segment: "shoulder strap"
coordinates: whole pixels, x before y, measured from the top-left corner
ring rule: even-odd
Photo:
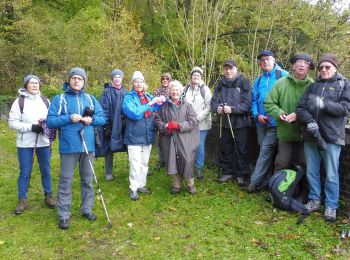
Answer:
[[[345,81],[343,78],[342,81],[341,79],[339,83],[340,87],[338,93],[338,100],[340,100],[340,98],[344,89]]]
[[[203,99],[205,100],[205,84],[203,84],[200,88],[200,92]]]
[[[47,97],[42,95],[41,94],[41,98],[45,104],[48,109],[49,107],[49,101]]]
[[[258,79],[257,86],[261,85],[260,84],[260,80],[261,82],[262,75],[260,75]]]
[[[90,95],[89,94],[85,94],[85,95],[88,99],[90,102],[90,107],[93,111],[94,109],[94,105]]]
[[[18,102],[21,114],[22,116],[23,112],[24,106],[24,101],[25,97],[21,95],[18,97]]]
[[[279,69],[277,69],[276,72],[276,76],[277,80],[281,78],[282,76],[282,71]]]

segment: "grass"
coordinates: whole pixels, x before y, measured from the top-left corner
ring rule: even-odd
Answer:
[[[5,121],[0,122],[0,259],[7,259],[58,259],[78,258],[85,259],[107,259],[111,258],[132,259],[140,258],[149,259],[263,259],[273,258],[290,259],[346,259],[350,258],[349,240],[339,240],[339,234],[345,225],[345,217],[340,215],[337,222],[330,224],[325,223],[322,214],[313,214],[304,220],[304,224],[296,225],[298,215],[273,209],[272,205],[264,200],[264,194],[247,194],[235,184],[231,183],[220,185],[216,183],[216,174],[214,170],[205,169],[205,181],[195,183],[199,194],[192,196],[184,192],[177,196],[169,194],[170,179],[162,169],[159,173],[154,169],[154,175],[148,178],[148,185],[154,193],[149,196],[143,194],[138,202],[130,201],[128,193],[128,166],[126,154],[116,154],[115,159],[115,180],[107,182],[104,177],[104,159],[98,159],[95,164],[95,169],[113,226],[109,230],[102,206],[96,192],[95,211],[99,219],[92,223],[82,218],[79,213],[80,195],[79,178],[76,171],[73,187],[73,203],[70,229],[63,231],[59,229],[56,211],[46,208],[44,204],[38,165],[34,163],[29,192],[30,209],[20,216],[14,216],[13,211],[17,203],[17,188],[18,166],[14,132],[9,130]],[[53,188],[56,193],[59,175],[59,155],[56,141],[53,149],[52,166]],[[151,167],[157,164],[155,152],[150,161]]]

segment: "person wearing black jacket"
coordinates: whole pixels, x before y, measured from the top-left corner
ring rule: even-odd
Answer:
[[[237,65],[234,60],[226,60],[224,63],[224,75],[215,88],[211,101],[211,111],[218,114],[220,118],[219,166],[221,169],[222,175],[218,178],[218,182],[221,183],[231,180],[235,174],[239,185],[245,185],[249,176],[249,167],[247,155],[248,149],[248,131],[250,124],[249,112],[251,108],[251,87],[249,81],[242,76],[238,71]]]
[[[307,166],[307,178],[309,183],[310,189],[306,206],[310,212],[320,210],[321,200],[320,160],[322,159],[325,166],[326,176],[324,188],[325,190],[325,211],[324,216],[327,222],[336,220],[336,211],[338,207],[339,193],[339,174],[338,172],[341,147],[345,145],[345,128],[347,117],[350,113],[350,82],[344,76],[337,72],[338,66],[338,62],[335,55],[330,53],[324,55],[320,60],[318,64],[319,75],[314,84],[311,84],[302,97],[296,109],[297,117],[302,126],[302,130],[304,143],[304,149]]]

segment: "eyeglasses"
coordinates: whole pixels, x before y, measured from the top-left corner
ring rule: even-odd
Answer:
[[[75,76],[71,77],[71,80],[76,81],[83,81],[84,79],[82,77],[78,76]]]
[[[310,62],[309,62],[305,60],[299,59],[301,60],[297,60],[296,63],[296,64],[301,65],[310,65]]]
[[[163,80],[161,81],[165,80],[169,81],[169,78],[168,77],[164,77],[160,79]]]
[[[326,66],[319,66],[318,70],[321,71],[324,69],[326,70],[330,70],[331,68],[332,67],[328,65]]]
[[[267,56],[269,57],[260,58],[260,62],[268,62],[272,60],[272,57]]]

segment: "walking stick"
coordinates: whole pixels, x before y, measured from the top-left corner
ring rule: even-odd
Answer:
[[[88,159],[93,175],[98,191],[104,210],[105,214],[107,218],[108,223],[108,227],[111,228],[112,226],[112,224],[107,211],[106,205],[104,201],[100,187],[98,182],[96,176],[93,165],[92,164],[88,151],[85,138],[84,132],[82,127],[79,132],[81,137],[84,149],[85,154],[87,155]]]
[[[241,160],[240,162],[240,157],[238,152],[237,143],[236,144],[235,138],[232,127],[231,121],[229,115],[230,114],[226,114],[227,116],[230,128],[230,129],[234,143],[236,153],[240,168],[241,166],[242,168]]]

